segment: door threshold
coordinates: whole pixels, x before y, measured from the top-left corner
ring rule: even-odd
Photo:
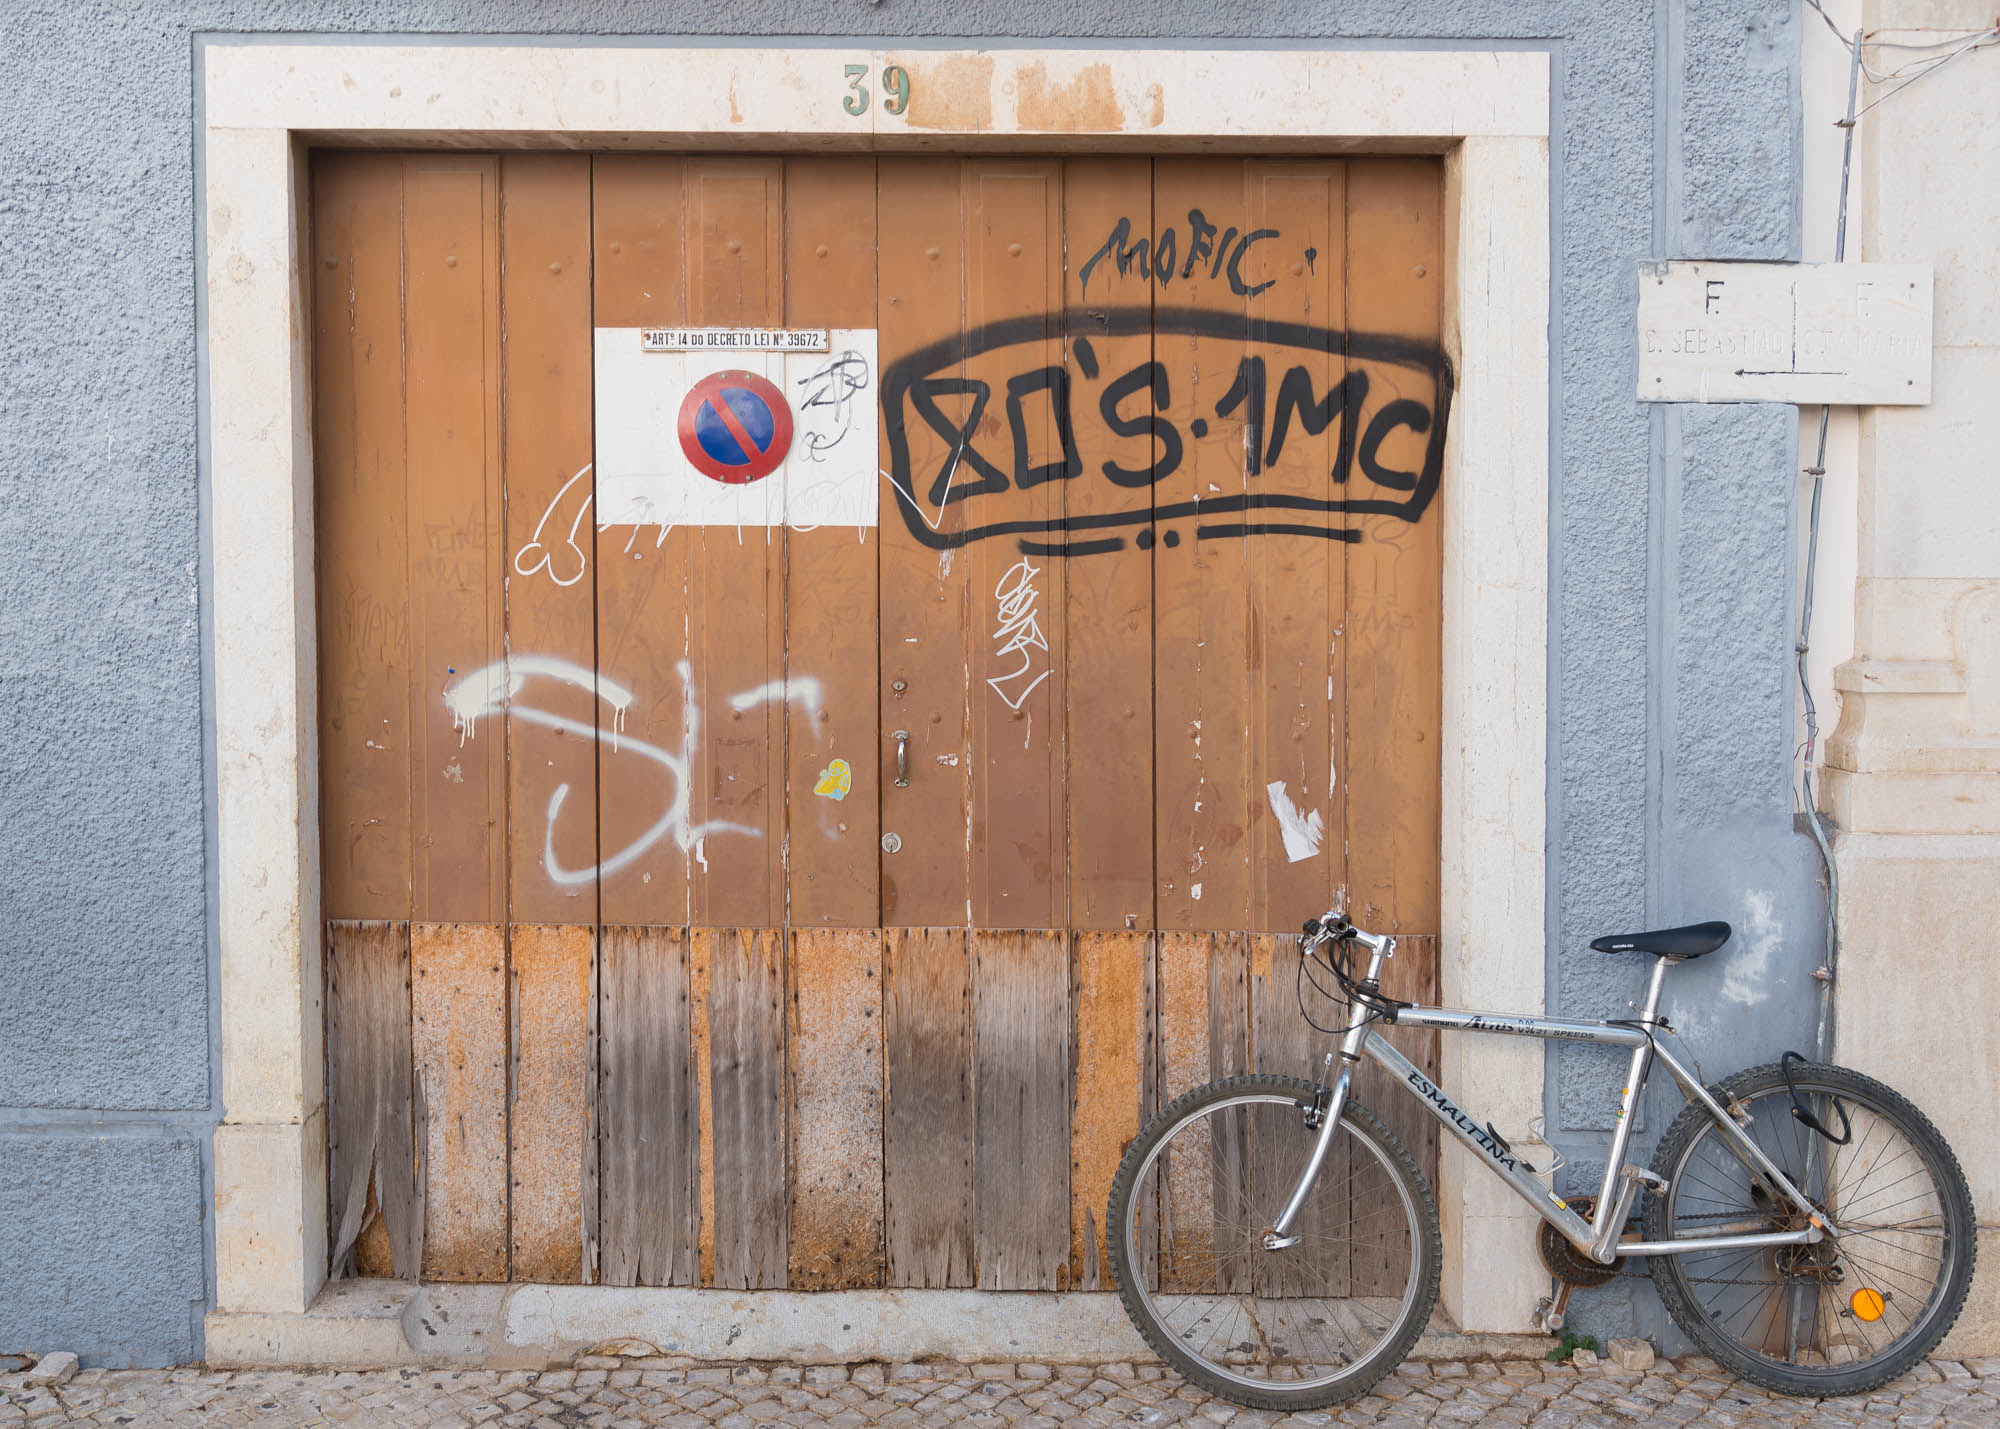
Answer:
[[[370,1278],[328,1283],[305,1313],[213,1312],[206,1319],[206,1361],[215,1368],[271,1367],[545,1369],[582,1363],[587,1368],[687,1369],[738,1364],[838,1365],[883,1362],[1106,1364],[1154,1362],[1156,1358],[1133,1329],[1116,1295],[1110,1293],[887,1289],[815,1292],[595,1286],[425,1284]],[[1543,1335],[1464,1334],[1438,1310],[1409,1358],[1451,1360],[1540,1358],[1551,1342]]]

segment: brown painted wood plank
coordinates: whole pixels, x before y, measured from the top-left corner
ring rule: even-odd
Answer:
[[[1364,539],[1349,550],[1345,620],[1348,824],[1354,916],[1367,926],[1399,932],[1398,956],[1385,968],[1384,985],[1391,995],[1420,1002],[1437,1000],[1439,927],[1442,513],[1434,504],[1415,525],[1386,515],[1363,518]],[[1352,162],[1348,193],[1350,321],[1356,329],[1438,340],[1442,330],[1442,174],[1437,160],[1372,159]],[[1369,1066],[1359,1080],[1359,1093],[1407,1143],[1428,1176],[1437,1175],[1438,1135],[1435,1121],[1384,1084],[1383,1074]],[[1415,399],[1435,413],[1441,393],[1407,369],[1371,366],[1371,410],[1402,398]],[[1399,471],[1419,471],[1430,434],[1398,425],[1376,453],[1381,465]],[[1406,1055],[1436,1074],[1438,1033],[1395,1030],[1387,1034]],[[1356,474],[1357,495],[1396,495],[1361,472]]]
[[[967,646],[972,600],[964,552],[932,549],[916,533],[955,533],[965,529],[965,501],[931,499],[954,460],[955,446],[903,401],[882,415],[885,425],[901,423],[909,442],[912,492],[884,483],[880,559],[882,830],[899,838],[898,852],[884,855],[881,867],[882,921],[900,927],[965,925],[969,920],[968,811],[970,760]],[[880,244],[878,339],[883,370],[912,351],[961,331],[964,317],[964,200],[959,159],[927,158],[881,159],[877,179]],[[901,789],[893,784],[894,733],[907,730],[910,783]],[[963,421],[967,398],[945,395],[936,400],[949,422]],[[962,364],[946,364],[936,375],[948,381],[961,375]]]
[[[690,875],[694,924],[722,927],[769,927],[784,923],[784,785],[787,700],[782,696],[741,700],[781,682],[784,674],[784,534],[781,526],[699,527],[689,570],[689,655],[700,718],[700,739],[690,766],[691,817],[697,827],[721,822],[750,833],[720,832],[703,840]],[[688,321],[724,327],[776,325],[784,314],[782,161],[774,159],[691,158],[686,179]],[[716,371],[738,364],[717,358]]]
[[[606,864],[632,853],[618,869],[600,880],[601,919],[605,924],[685,926],[691,919],[689,873],[695,867],[691,848],[683,846],[687,819],[661,824],[685,795],[680,776],[638,751],[639,742],[680,758],[687,735],[688,694],[697,675],[689,661],[689,576],[700,533],[684,527],[597,526],[592,520],[592,568],[596,571],[598,675],[632,693],[632,703],[621,718],[608,708],[598,711],[600,851]],[[593,323],[600,327],[667,325],[686,322],[684,159],[659,155],[596,155],[593,163]]]
[[[970,936],[973,955],[972,1048],[975,1107],[975,1246],[981,1289],[1055,1290],[1068,1284],[1071,1023],[1068,938],[1060,932],[1010,932],[975,930]]]
[[[785,530],[785,675],[788,681],[813,680],[820,694],[817,707],[800,700],[789,705],[785,775],[790,924],[798,928],[871,928],[880,923],[879,555],[880,528],[826,526]],[[792,327],[876,328],[876,166],[871,158],[821,156],[787,160],[784,250],[786,323]],[[848,795],[837,799],[814,792],[826,773],[837,790],[836,759],[851,770]],[[878,406],[878,370],[852,399],[862,413]],[[797,453],[791,467],[793,488],[812,479],[813,465]],[[787,395],[809,401],[829,390],[810,384]],[[894,510],[881,510],[879,520],[894,522]]]
[[[687,935],[683,929],[614,927],[600,933],[599,1138],[601,1281],[611,1285],[691,1285],[696,1283],[696,1089],[689,1022]]]
[[[787,1275],[787,1104],[784,936],[772,930],[717,930],[711,935],[707,1007],[713,1115],[714,1285],[734,1289],[784,1288]]]
[[[451,1282],[488,1282],[508,1279],[509,1247],[506,946],[504,928],[495,925],[417,923],[409,929],[415,1066],[427,1122],[422,1170],[427,1212],[422,1264],[424,1279]]]
[[[1250,826],[1264,791],[1251,779],[1248,582],[1250,541],[1199,537],[1200,517],[1159,520],[1154,554],[1156,915],[1161,929],[1241,929],[1251,926]],[[1248,354],[1242,344],[1164,333],[1153,344],[1172,394],[1166,416],[1186,438],[1186,456],[1154,485],[1154,508],[1244,496],[1250,490],[1245,459],[1247,402],[1222,411]],[[1175,157],[1156,161],[1154,208],[1161,222],[1180,221],[1197,208],[1218,228],[1250,232],[1243,160]],[[1251,300],[1234,293],[1226,274],[1197,263],[1174,287],[1174,303],[1222,314],[1252,312]],[[1205,436],[1193,436],[1197,419],[1205,424]]]
[[[501,341],[504,402],[506,650],[511,671],[506,700],[509,913],[514,923],[589,924],[597,921],[597,697],[595,689],[595,572],[589,562],[592,485],[591,178],[588,155],[514,154],[500,160]]]
[[[1325,834],[1345,827],[1340,811],[1345,792],[1333,763],[1341,732],[1338,719],[1341,666],[1337,637],[1347,543],[1316,535],[1271,533],[1246,538],[1251,702],[1250,908],[1247,929],[1265,933],[1294,929],[1332,904],[1345,879],[1343,842]],[[1253,291],[1252,310],[1259,318],[1338,329],[1344,324],[1345,165],[1337,160],[1246,163],[1248,230],[1271,235],[1249,248],[1238,270]],[[1252,350],[1266,362],[1269,415],[1262,427],[1266,447],[1255,483],[1258,493],[1323,503],[1343,496],[1344,452],[1357,442],[1355,405],[1339,401],[1345,371],[1340,356],[1260,344]],[[1296,525],[1331,529],[1340,518],[1302,514]],[[1297,821],[1287,838],[1279,810]]]
[[[791,1289],[836,1289],[883,1286],[886,1274],[883,1216],[884,1043],[882,934],[877,930],[800,930],[793,935],[790,960],[791,1128],[792,1190],[788,1239],[789,1285]]]
[[[1348,821],[1353,863],[1353,917],[1371,929],[1432,933],[1437,931],[1440,791],[1442,513],[1435,502],[1415,525],[1389,515],[1362,518],[1363,539],[1349,550],[1345,623]],[[1348,192],[1350,319],[1356,329],[1436,341],[1441,331],[1442,178],[1439,163],[1428,158],[1354,161]],[[1407,369],[1371,363],[1369,410],[1376,413],[1392,401],[1411,397],[1434,411],[1440,395],[1433,384]],[[1376,455],[1381,466],[1400,471],[1420,471],[1430,432],[1392,424]],[[1356,496],[1401,496],[1357,469],[1353,483]]]
[[[973,928],[1048,928],[1067,920],[1064,771],[1066,559],[1035,554],[1016,540],[990,538],[960,551],[970,588],[967,652],[971,765],[970,920]],[[1010,520],[1060,520],[1073,466],[1055,404],[1066,384],[1060,164],[1044,159],[967,160],[965,175],[965,322],[969,332],[1000,321],[1029,323],[1036,335],[967,358],[966,375],[992,394],[972,443],[1000,470],[1013,472],[1016,489],[1000,499]]]
[[[1111,1184],[1122,1156],[1148,1114],[1147,1057],[1151,1047],[1149,1031],[1152,940],[1149,934],[1081,932],[1074,934],[1074,1018],[1075,1078],[1070,1140],[1072,1201],[1070,1263],[1074,1271],[1073,1288],[1092,1290],[1111,1287],[1109,1263],[1104,1256],[1105,1219]]]
[[[885,1017],[887,1076],[884,1148],[885,1201],[888,1283],[894,1287],[938,1288],[971,1286],[974,1278],[973,1209],[973,1118],[971,1100],[970,973],[964,929],[885,929],[884,944],[887,978]]]
[[[505,918],[505,739],[476,683],[504,655],[497,160],[489,157],[411,156],[405,160],[405,353],[408,469],[420,476],[408,485],[409,591],[413,643],[411,680],[413,912],[417,920],[452,923],[499,922]]]
[[[323,152],[313,157],[313,275],[314,479],[324,913],[331,919],[408,919],[411,909],[410,786],[410,650],[402,331],[402,161],[393,155]]]
[[[597,1206],[584,1192],[595,1181],[595,1088],[591,1085],[592,1047],[596,1031],[595,931],[587,926],[519,925],[511,930],[513,1060],[510,1097],[511,1279],[518,1282],[573,1284],[587,1281],[588,1249],[595,1237]]]
[[[1078,929],[1135,930],[1153,926],[1154,841],[1134,834],[1153,824],[1153,534],[1148,513],[1134,525],[1086,533],[1099,539],[1118,534],[1120,550],[1064,560],[1069,924]],[[1117,436],[1094,414],[1113,382],[1146,379],[1154,345],[1150,332],[1112,336],[1104,316],[1110,308],[1151,308],[1156,285],[1134,268],[1121,274],[1115,262],[1092,264],[1087,285],[1081,269],[1122,220],[1135,232],[1155,232],[1150,159],[1070,158],[1064,163],[1065,297],[1069,312],[1067,361],[1081,470],[1063,485],[1064,511],[1072,520],[1151,511],[1148,476],[1168,460],[1175,447],[1152,436]],[[1149,386],[1116,407],[1126,418],[1152,410]]]
[[[409,927],[406,923],[335,921],[328,924],[326,944],[330,1262],[334,1274],[415,1276],[423,1243],[423,1205],[417,1180],[411,1039]]]

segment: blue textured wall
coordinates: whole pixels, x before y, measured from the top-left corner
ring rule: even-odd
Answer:
[[[1255,7],[1190,0],[688,0],[574,0],[534,5],[418,0],[12,0],[0,16],[0,571],[0,1074],[0,1350],[68,1344],[94,1362],[163,1362],[195,1356],[209,1270],[202,1244],[206,1132],[222,1111],[214,1099],[196,448],[191,53],[197,32],[302,31],[787,35],[1285,42],[1403,37],[1475,47],[1495,39],[1549,50],[1555,77],[1555,334],[1549,922],[1551,1003],[1580,1014],[1621,1011],[1641,970],[1582,950],[1589,936],[1616,928],[1719,914],[1751,930],[1742,947],[1680,976],[1672,1002],[1717,1074],[1808,1037],[1820,914],[1812,849],[1791,825],[1789,647],[1794,420],[1790,407],[1652,411],[1633,401],[1635,263],[1651,256],[1791,258],[1798,248],[1798,22],[1791,0],[1545,0],[1271,0]],[[1568,1051],[1551,1055],[1550,1134],[1580,1164],[1603,1151],[1606,1101]],[[1629,1280],[1578,1299],[1577,1321],[1596,1330],[1658,1329],[1658,1307]]]

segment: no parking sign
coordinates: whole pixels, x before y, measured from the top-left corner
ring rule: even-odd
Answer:
[[[793,416],[782,392],[764,377],[745,370],[725,370],[697,380],[680,407],[678,433],[682,450],[697,471],[724,484],[746,484],[767,476],[782,464],[793,438]]]
[[[604,328],[595,331],[596,520],[605,526],[875,527],[880,476],[875,380],[876,332],[871,329]]]

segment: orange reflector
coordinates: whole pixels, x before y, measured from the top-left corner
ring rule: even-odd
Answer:
[[[1850,1306],[1856,1317],[1867,1322],[1875,1322],[1881,1318],[1885,1310],[1885,1300],[1882,1294],[1876,1290],[1864,1287],[1855,1291],[1850,1298]]]

